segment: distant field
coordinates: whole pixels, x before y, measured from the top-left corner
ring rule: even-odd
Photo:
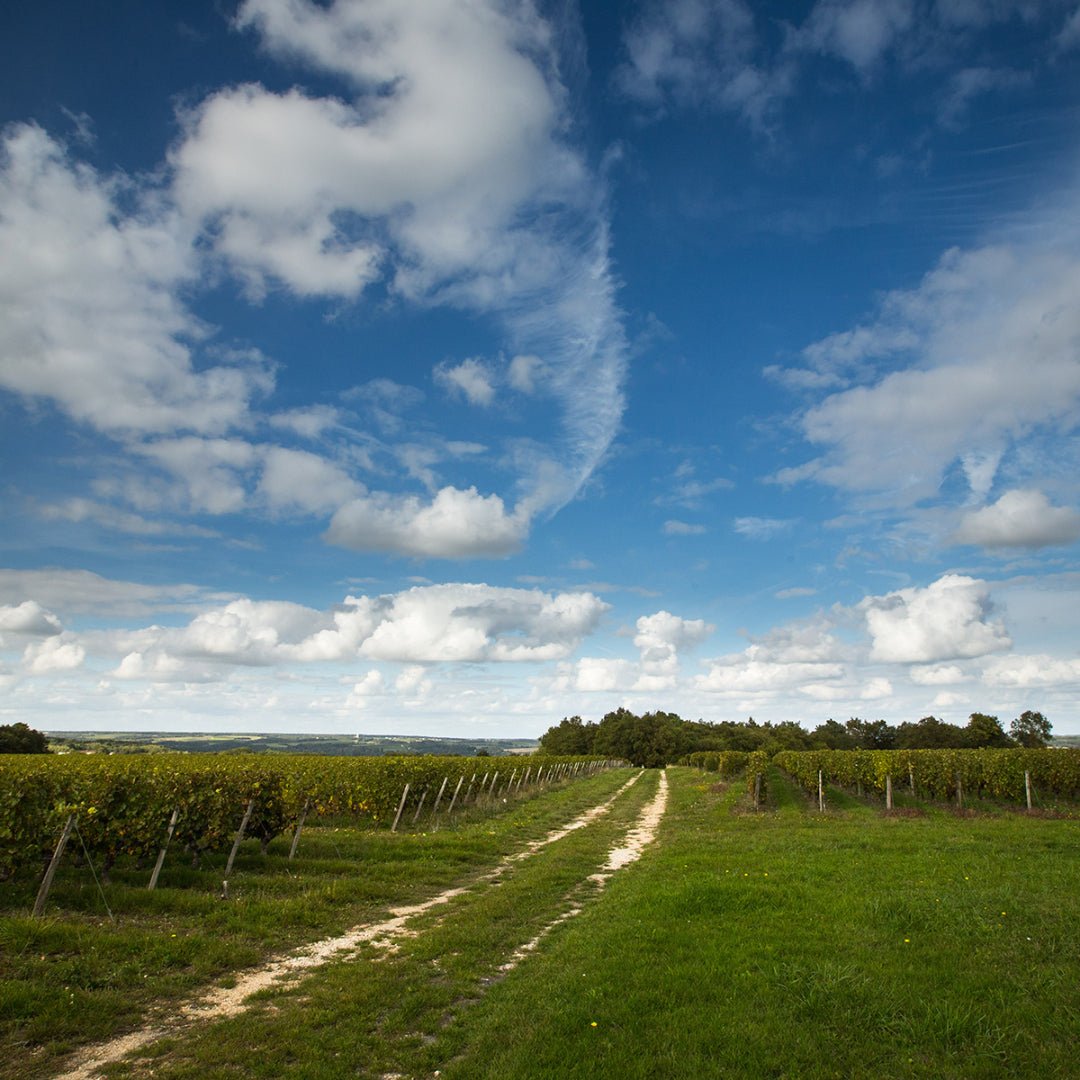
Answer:
[[[34,882],[6,887],[0,919],[3,1054],[13,1077],[55,1076],[64,1052],[122,1029],[132,1016],[174,1018],[179,1000],[282,949],[388,916],[391,910],[461,884],[461,891],[291,985],[262,992],[241,1015],[175,1029],[108,1073],[128,1077],[340,1077],[643,1078],[1039,1078],[1076,1076],[1075,1036],[1080,1027],[1080,820],[1069,803],[1035,815],[987,802],[964,812],[906,795],[889,815],[878,801],[829,788],[824,814],[775,768],[769,770],[765,808],[753,811],[743,780],[717,784],[715,775],[671,767],[669,801],[656,842],[601,886],[592,878],[628,840],[661,784],[658,771],[611,770],[431,833],[312,827],[291,867],[283,837],[264,858],[255,844],[244,846],[235,895],[220,900],[213,864],[194,871],[172,864],[172,878],[155,895],[119,879],[104,888],[118,923],[111,923],[86,868],[64,869],[48,919],[36,923],[24,916]],[[548,831],[598,805],[608,808],[582,827],[536,848]]]
[[[460,755],[471,756],[479,752],[497,755],[528,753],[538,748],[535,739],[457,739],[402,735],[285,734],[116,732],[51,731],[47,732],[52,750],[111,750],[117,752],[152,752],[166,750],[189,752],[222,752],[231,751],[300,753],[377,756],[407,754]]]

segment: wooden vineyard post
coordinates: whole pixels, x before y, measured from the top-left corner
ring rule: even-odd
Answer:
[[[43,909],[54,878],[55,874],[69,837],[77,819],[76,814],[69,814],[61,835],[39,889],[32,913],[32,917],[39,917]]]
[[[448,776],[445,776],[435,801],[432,813],[433,816],[437,814],[442,797],[448,783]]]
[[[464,781],[464,774],[462,774],[456,786],[449,806],[447,812],[448,817],[452,814],[457,801],[460,790]]]
[[[401,798],[394,821],[392,825],[391,832],[396,832],[405,804],[409,790],[409,784],[406,782]]]
[[[762,777],[760,773],[755,775],[754,790],[754,805],[756,809],[760,806],[761,783]]]
[[[1025,784],[1026,805],[1029,812],[1032,808],[1032,796],[1030,776],[1030,771],[1026,769],[1024,774]]]
[[[474,771],[464,797],[463,798],[463,803],[467,803],[471,796],[473,787],[476,779],[476,774]]]
[[[426,788],[422,793],[412,820],[412,824],[416,824],[419,817],[427,794]]]
[[[497,782],[499,774],[498,770],[496,770],[492,779],[492,781],[488,791],[488,797],[489,801],[496,794]]]
[[[240,845],[242,841],[254,807],[254,799],[249,799],[243,817],[235,838],[225,870],[225,878],[223,882],[223,894],[227,897],[227,882],[233,866]]]
[[[165,840],[157,858],[155,866],[148,885],[148,891],[153,891],[156,887],[157,882],[165,859],[168,847],[172,839],[178,819],[179,813],[179,808],[173,810],[167,829],[167,834]]]
[[[891,775],[886,775],[886,810],[893,810],[893,798],[892,779]]]
[[[514,783],[517,773],[516,767],[512,772],[506,788],[505,790],[508,795],[512,792]]]
[[[294,857],[297,850],[302,829],[306,819],[310,804],[310,800],[305,800],[304,804],[295,829],[288,858],[290,862]]]
[[[915,797],[916,791],[913,765],[909,764],[909,775],[910,789],[912,797]]]
[[[958,772],[956,775],[957,801],[957,808],[962,810],[963,804],[962,776]]]
[[[819,812],[824,812],[825,806],[824,799],[823,776],[822,770],[818,770],[818,804]]]
[[[518,782],[517,791],[520,792],[523,786],[527,784],[529,776],[531,772],[531,767],[529,767]]]

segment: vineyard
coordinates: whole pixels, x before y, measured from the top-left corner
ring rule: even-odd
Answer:
[[[401,818],[450,809],[534,785],[593,772],[604,764],[600,759],[559,757],[517,759],[419,757],[373,758],[196,754],[141,756],[69,755],[0,755],[0,881],[24,867],[39,867],[52,853],[69,820],[76,827],[85,854],[108,872],[120,856],[142,861],[158,855],[167,843],[183,847],[197,863],[202,855],[227,848],[239,833],[261,841],[264,852],[271,840],[289,830],[297,832],[307,818],[345,817],[369,825],[395,824]]]
[[[1075,943],[1078,815],[1069,795],[1068,756],[932,757],[715,755],[667,771],[606,768],[601,760],[524,758],[369,759],[159,756],[0,760],[6,819],[13,793],[33,796],[48,825],[33,836],[40,857],[78,814],[43,917],[29,915],[43,866],[19,860],[0,890],[0,1054],[12,1079],[115,1077],[433,1076],[457,1078],[792,1076],[819,1078],[872,1075],[924,1080],[1073,1075],[1080,962]],[[1015,779],[1026,772],[1052,812],[1021,814]],[[148,890],[151,862],[175,813],[174,837],[159,888]],[[976,812],[957,814],[946,802],[954,772],[968,788]],[[882,813],[880,774],[898,785],[899,814]],[[828,768],[827,815],[805,798]],[[150,803],[142,848],[127,838]],[[93,876],[111,849],[117,858],[108,882]],[[239,847],[234,874],[222,875],[229,843]],[[245,816],[253,831],[237,846]]]
[[[691,753],[685,763],[725,779],[745,773],[748,791],[760,800],[770,763],[787,773],[805,792],[816,793],[822,782],[861,793],[890,796],[893,784],[907,784],[912,795],[944,801],[966,796],[1020,804],[1029,801],[1033,789],[1043,798],[1080,799],[1080,749],[1017,749],[841,750],[782,751],[771,757],[763,752],[715,751]]]

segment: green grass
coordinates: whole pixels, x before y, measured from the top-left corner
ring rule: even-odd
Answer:
[[[613,793],[633,772],[624,768],[485,810],[470,811],[451,826],[398,833],[323,825],[306,827],[295,861],[288,863],[289,837],[276,839],[264,857],[255,841],[245,842],[230,877],[228,901],[220,898],[225,855],[205,859],[196,871],[181,851],[171,852],[155,893],[145,890],[150,870],[118,866],[101,895],[88,868],[75,866],[67,855],[54,884],[44,919],[28,918],[39,881],[28,874],[0,886],[0,1050],[9,1076],[32,1077],[50,1075],[57,1061],[77,1046],[102,1040],[138,1025],[153,1007],[181,999],[279,951],[341,933],[352,926],[384,917],[390,906],[418,901],[478,875],[505,855]]]
[[[830,787],[825,814],[781,776],[770,776],[765,806],[753,811],[741,779],[723,785],[688,769],[670,769],[671,797],[658,842],[599,892],[588,880],[655,790],[657,773],[647,773],[604,817],[506,870],[494,886],[477,876],[508,850],[611,793],[630,773],[596,778],[511,808],[503,817],[427,837],[337,836],[336,844],[366,844],[367,893],[345,876],[324,835],[312,840],[309,924],[272,930],[269,915],[232,902],[206,901],[236,921],[217,931],[222,953],[331,931],[335,901],[319,900],[319,888],[349,896],[344,926],[385,906],[394,887],[416,898],[458,879],[475,882],[467,893],[415,921],[419,936],[401,939],[395,952],[370,945],[289,988],[266,992],[243,1016],[200,1026],[147,1049],[145,1057],[110,1067],[109,1075],[166,1077],[358,1077],[543,1078],[732,1077],[1040,1078],[1075,1075],[1075,1033],[1080,1029],[1079,822],[1000,813],[961,817],[944,810],[899,817]],[[197,969],[204,961],[195,948],[178,957],[160,931],[161,918],[194,921],[195,913],[123,915],[128,930],[141,925],[146,937],[100,962],[99,981],[119,962],[131,965],[127,986],[158,965]],[[50,922],[49,963],[67,961],[89,976],[88,947],[102,950],[110,928],[83,915]],[[550,930],[537,950],[508,974],[499,965],[572,905],[582,912]],[[2,955],[33,961],[29,920],[10,919]],[[26,1011],[29,981],[0,985],[0,1001]],[[278,895],[257,901],[284,911],[298,900],[271,874]],[[39,1062],[31,1066],[24,1047],[15,1075],[48,1075]],[[56,983],[75,969],[57,967],[49,978]]]

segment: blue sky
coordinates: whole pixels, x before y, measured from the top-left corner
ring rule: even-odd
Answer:
[[[0,718],[47,729],[362,731],[515,737],[537,735],[567,714],[595,719],[619,705],[710,720],[947,719],[1041,709],[1059,734],[1080,732],[1080,11],[1075,0],[834,0],[770,5],[731,0],[546,5],[494,0],[256,0],[95,6],[53,1],[9,13],[0,52]]]

